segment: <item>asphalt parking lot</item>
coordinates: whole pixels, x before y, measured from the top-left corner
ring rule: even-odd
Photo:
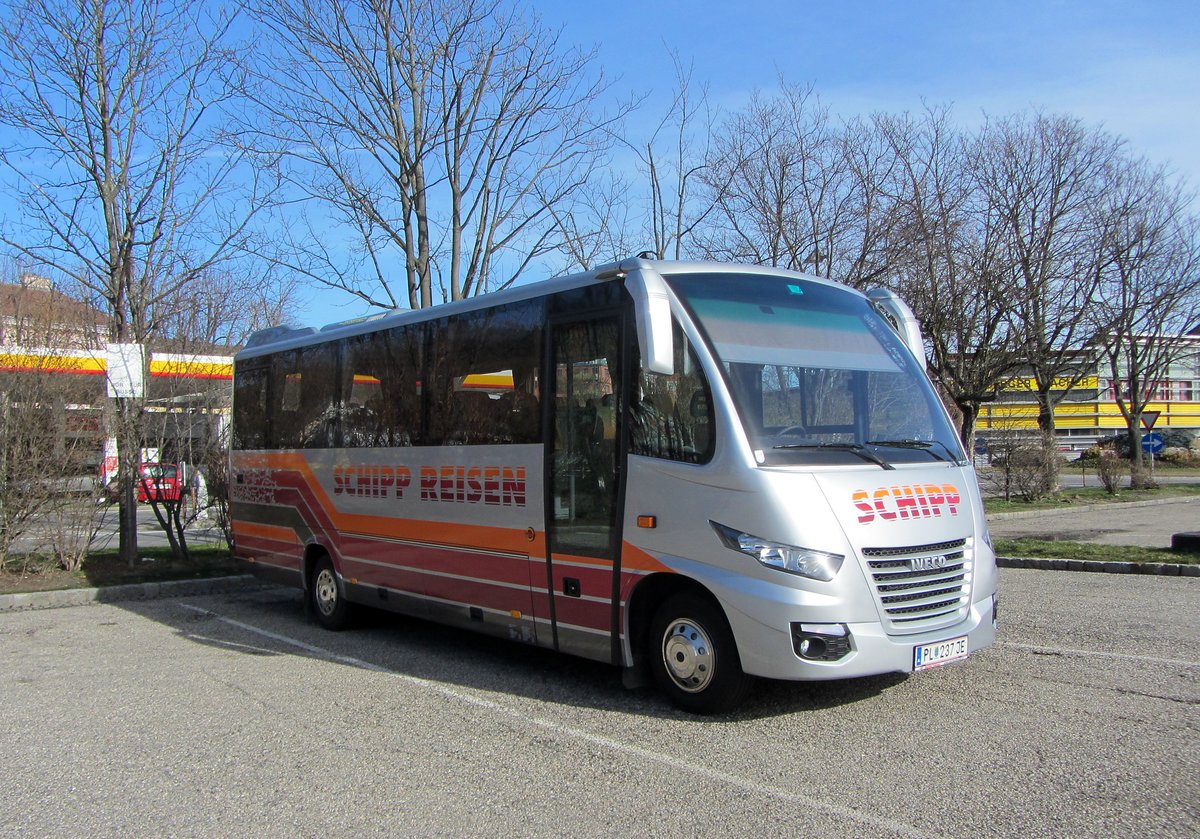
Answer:
[[[231,594],[0,614],[0,699],[5,731],[0,761],[4,787],[0,832],[6,835],[198,835],[845,836],[1194,836],[1200,834],[1200,579],[1004,569],[1002,575],[1000,643],[960,663],[919,675],[811,685],[764,684],[738,716],[699,720],[676,712],[651,691],[627,692],[612,668],[403,619],[380,615],[352,633],[328,634],[305,620],[297,593],[256,586]]]
[[[1081,509],[1051,509],[1025,513],[993,515],[987,519],[992,537],[1007,539],[1026,538],[1089,542],[1112,545],[1170,548],[1173,533],[1200,531],[1200,497],[1177,498],[1145,503],[1098,504],[1085,506]]]

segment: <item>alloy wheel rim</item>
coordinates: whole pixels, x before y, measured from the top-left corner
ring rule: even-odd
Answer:
[[[715,656],[711,642],[704,628],[697,622],[685,619],[670,622],[664,635],[662,649],[667,672],[678,687],[689,693],[702,692],[711,682],[715,672]]]
[[[316,602],[319,609],[326,616],[331,615],[336,608],[338,595],[336,583],[332,571],[326,568],[321,570],[316,579],[315,584]]]

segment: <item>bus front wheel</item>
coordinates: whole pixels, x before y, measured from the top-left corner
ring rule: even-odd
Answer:
[[[743,672],[732,633],[720,609],[706,599],[689,592],[671,596],[656,611],[650,630],[648,657],[656,684],[672,703],[683,710],[699,714],[722,713],[733,709],[747,696],[753,680]]]
[[[346,628],[350,621],[350,605],[346,600],[342,591],[331,560],[328,556],[321,556],[315,563],[309,588],[309,598],[312,611],[318,622],[327,629],[338,630]]]

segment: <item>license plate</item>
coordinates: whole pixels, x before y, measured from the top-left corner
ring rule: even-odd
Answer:
[[[925,670],[964,658],[968,655],[968,636],[963,636],[942,641],[918,646],[914,648],[914,671]]]

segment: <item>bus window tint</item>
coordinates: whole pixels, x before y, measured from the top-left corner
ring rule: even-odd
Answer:
[[[233,448],[242,450],[261,449],[267,447],[267,385],[269,368],[255,361],[238,365],[235,371],[233,415]]]
[[[332,342],[300,350],[300,364],[305,376],[305,386],[302,390],[299,408],[300,448],[326,448],[334,446],[337,427],[337,345]]]
[[[275,355],[272,359],[272,379],[274,383],[271,394],[271,403],[269,409],[269,420],[271,431],[269,445],[273,448],[296,448],[300,437],[299,418],[298,414],[300,389],[303,384],[303,377],[299,365],[299,352],[289,351]]]
[[[807,279],[754,275],[675,275],[668,280],[690,309],[723,367],[748,439],[763,465],[782,465],[862,462],[848,446],[900,441],[906,445],[887,447],[886,460],[897,463],[930,462],[930,448],[959,458],[959,440],[925,374],[891,327],[869,301],[843,287]],[[913,442],[937,444],[930,447],[908,444]]]
[[[437,323],[431,343],[429,371],[429,445],[470,445],[516,443],[540,442],[540,393],[537,375],[542,339],[542,303],[537,301],[444,318]]]
[[[349,447],[393,446],[421,445],[421,351],[423,328],[419,326],[401,327],[346,339],[343,367],[342,445]]]
[[[714,447],[711,391],[693,350],[676,321],[674,327],[674,373],[670,375],[655,374],[641,367],[632,405],[631,452],[635,454],[693,463],[704,463],[711,459]]]
[[[271,413],[272,443],[277,448],[324,448],[333,445],[336,426],[336,344],[324,344],[279,354],[273,360],[275,387]]]

